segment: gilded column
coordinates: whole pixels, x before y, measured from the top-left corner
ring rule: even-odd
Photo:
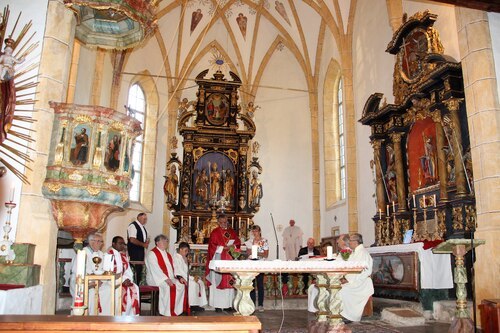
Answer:
[[[440,185],[440,200],[448,200],[447,191],[448,174],[447,171],[447,157],[444,150],[445,142],[445,136],[443,128],[440,121],[441,117],[439,111],[436,111],[435,120],[434,118],[436,129],[436,138],[437,154],[438,162],[437,160],[438,168],[438,173]]]
[[[463,100],[463,98],[450,98],[444,102],[450,111],[451,121],[450,125],[452,130],[452,137],[449,139],[455,141],[450,145],[456,148],[454,152],[455,175],[456,179],[457,197],[462,197],[467,194],[466,177],[464,167],[462,160],[462,139],[461,134],[460,121],[458,113],[459,112],[460,104]]]
[[[404,176],[403,156],[402,154],[401,143],[402,133],[391,133],[390,136],[394,146],[395,162],[396,175],[397,185],[398,209],[399,212],[403,212],[407,210],[407,205],[405,204],[406,194]]]
[[[372,140],[371,143],[373,147],[374,151],[374,157],[376,173],[376,186],[377,204],[379,211],[385,212],[385,191],[384,184],[383,175],[381,167],[381,152],[382,140]]]

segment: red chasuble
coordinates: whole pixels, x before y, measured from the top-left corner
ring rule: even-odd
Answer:
[[[210,273],[209,266],[210,262],[213,258],[218,246],[226,246],[229,240],[234,240],[234,245],[236,248],[240,248],[241,242],[236,232],[232,228],[223,229],[220,227],[215,228],[210,235],[208,250],[208,256],[206,264],[206,275]],[[222,279],[220,283],[217,287],[217,289],[228,289],[233,288],[234,280],[231,274],[227,273],[222,274]],[[221,260],[233,260],[233,259],[227,250],[223,250],[221,254]],[[208,280],[207,283],[210,287],[210,283]]]

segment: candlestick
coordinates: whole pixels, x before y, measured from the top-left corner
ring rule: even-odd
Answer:
[[[381,219],[381,209],[379,209],[379,219]]]
[[[386,206],[386,211],[388,217],[390,214],[389,209],[389,205]]]
[[[331,246],[327,246],[327,260],[332,260],[333,258],[333,247]]]
[[[413,207],[416,207],[416,199],[414,194],[413,197]]]
[[[258,245],[252,245],[251,254],[252,252],[252,259],[258,259]]]

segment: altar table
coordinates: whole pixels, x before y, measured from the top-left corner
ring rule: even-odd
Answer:
[[[328,326],[334,331],[342,331],[344,324],[340,315],[342,304],[339,293],[342,286],[340,280],[346,274],[358,274],[368,267],[363,263],[338,260],[332,261],[322,260],[296,261],[286,261],[276,260],[272,261],[248,260],[211,260],[209,268],[220,273],[231,273],[235,278],[236,282],[234,286],[237,291],[234,302],[234,307],[237,311],[236,315],[250,316],[255,310],[255,306],[250,297],[250,291],[253,290],[253,280],[260,273],[310,273],[316,277],[316,285],[319,291],[316,301],[318,310],[317,315],[319,322],[327,322]]]

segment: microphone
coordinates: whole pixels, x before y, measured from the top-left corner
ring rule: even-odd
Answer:
[[[274,221],[272,213],[270,213],[270,215],[272,223],[275,236],[276,242],[276,251],[277,259],[279,259],[279,245],[278,238]]]

